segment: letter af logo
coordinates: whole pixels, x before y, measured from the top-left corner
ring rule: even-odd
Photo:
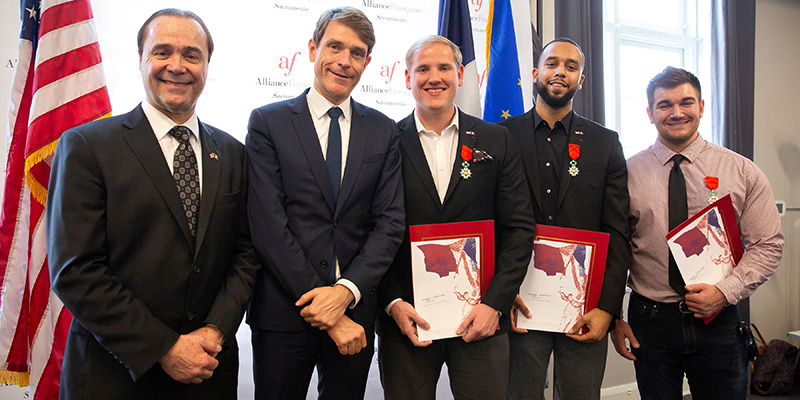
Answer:
[[[474,11],[476,11],[476,12],[480,10],[482,6],[483,0],[470,0],[470,4],[473,5],[477,6]]]
[[[290,60],[289,57],[285,56],[280,57],[279,65],[278,65],[280,69],[285,70],[284,76],[288,76],[292,72],[295,61],[297,56],[301,54],[301,52],[297,52],[292,56]]]
[[[386,82],[384,83],[388,84],[390,83],[393,77],[396,67],[401,62],[397,61],[390,66],[386,65],[381,66],[381,71],[380,75],[383,77],[387,78]]]

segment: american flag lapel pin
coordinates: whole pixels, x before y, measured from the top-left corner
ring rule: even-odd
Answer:
[[[209,154],[209,156],[210,158],[215,160],[219,160],[219,158],[217,154],[212,152],[212,153]]]

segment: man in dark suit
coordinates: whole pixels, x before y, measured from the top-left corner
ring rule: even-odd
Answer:
[[[581,317],[568,334],[515,329],[511,336],[511,375],[509,398],[542,399],[550,355],[554,353],[554,374],[555,390],[563,399],[599,399],[607,351],[607,331],[613,316],[619,316],[630,259],[627,219],[628,201],[626,164],[617,134],[572,112],[572,98],[583,82],[584,57],[581,48],[571,39],[560,38],[546,44],[532,73],[537,92],[535,108],[526,113],[499,123],[508,128],[522,154],[536,222],[542,224],[610,233],[610,239],[604,280],[598,306]],[[529,310],[518,295],[515,304],[530,319]],[[589,333],[579,334],[585,326]]]
[[[408,232],[390,268],[379,286],[379,304],[384,311],[379,314],[379,364],[386,399],[426,399],[435,397],[436,385],[443,363],[447,364],[454,398],[504,399],[508,380],[508,343],[509,315],[514,298],[524,277],[531,254],[534,231],[534,221],[521,163],[509,134],[505,129],[460,112],[453,103],[463,77],[460,50],[451,42],[442,36],[428,36],[414,43],[406,54],[406,84],[416,100],[416,111],[399,123],[407,225],[493,220],[495,225],[495,274],[480,301],[470,312],[456,331],[462,337],[419,342],[416,325],[428,330],[429,323],[421,318],[414,307],[411,271],[411,251]],[[487,156],[462,159],[462,148]]]
[[[319,370],[319,399],[363,399],[373,351],[376,304],[374,290],[390,263],[401,240],[403,229],[402,187],[397,133],[393,121],[377,111],[352,101],[350,94],[368,63],[375,40],[372,25],[362,11],[342,6],[322,13],[308,47],[315,74],[313,87],[296,98],[258,108],[251,113],[246,147],[249,160],[250,185],[248,211],[255,248],[265,267],[258,275],[255,293],[249,307],[247,320],[253,330],[254,368],[256,398],[305,399],[314,366]]]
[[[242,144],[219,129],[199,122],[193,109],[203,88],[214,43],[201,18],[188,11],[169,9],[158,11],[143,24],[138,37],[141,70],[147,100],[127,114],[96,121],[63,133],[53,159],[46,213],[49,264],[53,289],[74,317],[66,345],[61,378],[60,399],[229,399],[237,396],[238,349],[235,336],[254,283],[258,262],[250,241],[245,212],[246,195],[245,154]]]

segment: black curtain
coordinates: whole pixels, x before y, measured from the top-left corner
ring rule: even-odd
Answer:
[[[598,123],[603,124],[605,119],[604,96],[603,45],[603,16],[602,1],[594,0],[560,0],[555,2],[555,18],[554,25],[556,37],[567,37],[577,42],[581,47],[585,56],[585,66],[584,71],[585,79],[582,89],[577,92],[573,102],[573,109],[583,116]]]
[[[754,65],[755,43],[755,0],[713,0],[711,21],[712,27],[711,41],[712,45],[711,80],[711,90],[710,94],[712,123],[713,128],[712,137],[713,141],[752,160],[754,141]]]

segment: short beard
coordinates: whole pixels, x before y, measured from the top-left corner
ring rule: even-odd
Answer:
[[[565,107],[570,104],[577,90],[577,87],[572,88],[562,95],[563,96],[558,97],[551,95],[546,84],[540,80],[536,84],[536,91],[537,93],[547,105],[554,109],[560,109]]]

